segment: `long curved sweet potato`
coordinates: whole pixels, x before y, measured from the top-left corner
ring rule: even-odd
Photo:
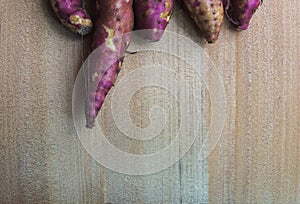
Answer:
[[[183,5],[190,13],[195,22],[198,26],[203,32],[206,39],[209,43],[213,43],[217,41],[221,28],[223,22],[223,18],[224,14],[223,5],[221,0],[182,0],[183,4]]]
[[[90,128],[94,127],[95,119],[104,101],[107,94],[113,85],[121,68],[125,52],[129,45],[130,41],[130,35],[126,35],[123,37],[125,33],[132,31],[134,22],[133,5],[133,0],[96,0],[98,17],[94,25],[94,30],[92,48],[95,49],[100,46],[101,50],[98,54],[96,51],[97,66],[90,66],[87,72],[88,80],[88,86],[86,104],[85,110],[86,114],[86,127]],[[108,67],[105,65],[111,65]]]
[[[88,34],[92,29],[92,22],[90,17],[86,11],[82,7],[82,0],[51,0],[51,4],[56,14],[59,18],[63,25],[64,25],[72,31],[79,34],[84,35]]]
[[[159,41],[161,38],[168,23],[172,13],[173,8],[174,0],[136,0],[134,1],[135,23],[135,29],[148,29],[152,30],[148,33],[145,33],[145,37],[150,40],[153,41]]]
[[[253,15],[258,8],[262,2],[262,0],[224,0],[225,13],[230,22],[237,28],[241,30],[246,30]]]

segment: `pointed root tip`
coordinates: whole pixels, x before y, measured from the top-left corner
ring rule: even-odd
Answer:
[[[89,129],[92,129],[95,125],[95,118],[90,116],[90,118],[89,116],[86,120],[86,126],[85,127]]]
[[[219,34],[218,33],[215,33],[211,34],[212,35],[206,37],[207,42],[210,44],[214,43],[218,40]]]
[[[86,126],[85,127],[89,129],[91,129],[96,125],[92,124],[86,124]]]
[[[164,30],[155,29],[151,29],[153,30],[148,32],[142,33],[140,33],[140,35],[143,39],[144,37],[144,40],[151,42],[156,42],[160,41],[164,33]]]
[[[247,29],[249,25],[250,24],[246,24],[236,27],[236,31],[240,31],[247,30]]]

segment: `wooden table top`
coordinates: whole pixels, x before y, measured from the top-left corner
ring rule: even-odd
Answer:
[[[176,5],[168,30],[185,36],[196,42],[209,56],[222,78],[226,95],[225,107],[226,113],[226,121],[221,139],[208,157],[200,161],[197,154],[200,148],[194,145],[181,160],[165,170],[150,175],[132,176],[112,171],[104,167],[90,156],[82,145],[77,135],[72,118],[72,93],[75,80],[82,63],[88,55],[91,37],[82,38],[70,32],[61,26],[51,10],[50,4],[39,1],[29,1],[5,0],[0,2],[0,59],[1,65],[0,88],[0,203],[7,203],[249,203],[300,203],[300,0],[282,1],[265,1],[253,18],[248,31],[237,32],[230,28],[228,21],[224,23],[219,40],[214,44],[206,44],[182,10]],[[150,122],[148,113],[152,104],[160,105],[167,109],[166,128],[159,137],[151,141],[142,142],[124,137],[111,121],[109,105],[111,100],[110,95],[99,118],[105,132],[114,134],[108,138],[115,146],[131,153],[152,153],[169,145],[177,119],[168,117],[173,113],[179,114],[176,100],[164,90],[155,87],[138,91],[130,106],[130,117],[137,126],[146,127]],[[126,58],[120,78],[124,77],[138,65],[154,62],[172,62],[172,57],[163,54],[146,53]],[[207,91],[204,90],[201,105],[201,133],[205,134],[208,130],[211,107]],[[187,81],[193,82],[193,74],[187,73]]]

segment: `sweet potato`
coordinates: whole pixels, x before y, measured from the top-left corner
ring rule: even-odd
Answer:
[[[158,41],[160,40],[167,25],[171,16],[173,7],[174,0],[136,0],[134,1],[135,23],[135,29],[139,30],[142,29],[150,29],[149,32],[145,33],[145,37],[150,40],[153,41]]]
[[[82,0],[51,0],[51,4],[56,14],[59,18],[63,25],[64,25],[68,28],[74,32],[79,34],[84,35],[88,34],[92,29],[92,22],[90,17],[87,12],[83,9],[82,4]]]
[[[257,9],[260,5],[262,1],[263,0],[224,0],[225,13],[230,22],[238,29],[242,30],[246,30],[248,28],[250,20]]]
[[[191,16],[200,29],[204,32],[204,36],[209,43],[213,43],[217,41],[221,28],[223,21],[223,17],[224,13],[222,1],[220,0],[182,0],[183,5],[185,9],[189,11]]]
[[[132,31],[134,23],[133,4],[133,0],[96,0],[97,10],[98,15],[94,25],[94,30],[92,48],[95,49],[100,46],[101,50],[98,54],[96,51],[96,58],[99,63],[97,66],[92,66],[88,67],[87,76],[88,85],[85,111],[86,113],[86,127],[90,128],[94,127],[95,119],[104,101],[107,94],[114,84],[123,62],[125,52],[129,45],[131,36],[125,33]],[[111,65],[108,67],[105,65]]]

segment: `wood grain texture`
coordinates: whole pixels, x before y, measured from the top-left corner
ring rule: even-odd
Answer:
[[[225,22],[218,43],[208,46],[195,29],[189,19],[177,4],[168,29],[188,37],[196,42],[207,52],[223,78],[226,94],[226,123],[222,138],[210,156],[205,161],[199,161],[197,154],[199,147],[195,145],[180,161],[162,172],[145,176],[129,176],[114,172],[102,166],[93,159],[82,146],[77,136],[72,119],[72,91],[75,79],[82,63],[88,54],[90,37],[83,39],[63,28],[53,14],[49,4],[41,1],[27,1],[5,0],[0,2],[0,61],[1,65],[0,84],[0,203],[300,203],[300,9],[300,2],[296,0],[275,2],[265,1],[255,15],[248,30],[243,32],[236,32]],[[170,120],[170,124],[158,139],[148,143],[139,143],[124,137],[112,124],[107,102],[104,108],[101,119],[106,118],[102,128],[115,134],[110,139],[113,144],[132,153],[150,153],[168,145],[174,133],[171,122],[177,123],[175,119]],[[131,116],[137,125],[147,126],[149,109],[152,104],[162,105],[169,101],[175,109],[168,110],[169,115],[179,112],[174,99],[162,90],[158,89],[144,90],[137,94],[132,107]],[[187,67],[174,59],[149,53],[145,55],[131,56],[125,62],[124,69],[119,76],[123,77],[137,66],[155,59],[158,63],[173,64],[176,72],[183,72],[180,67]],[[201,126],[201,133],[205,134],[209,125],[210,107],[207,92],[203,91]],[[189,72],[187,78],[195,80]]]

